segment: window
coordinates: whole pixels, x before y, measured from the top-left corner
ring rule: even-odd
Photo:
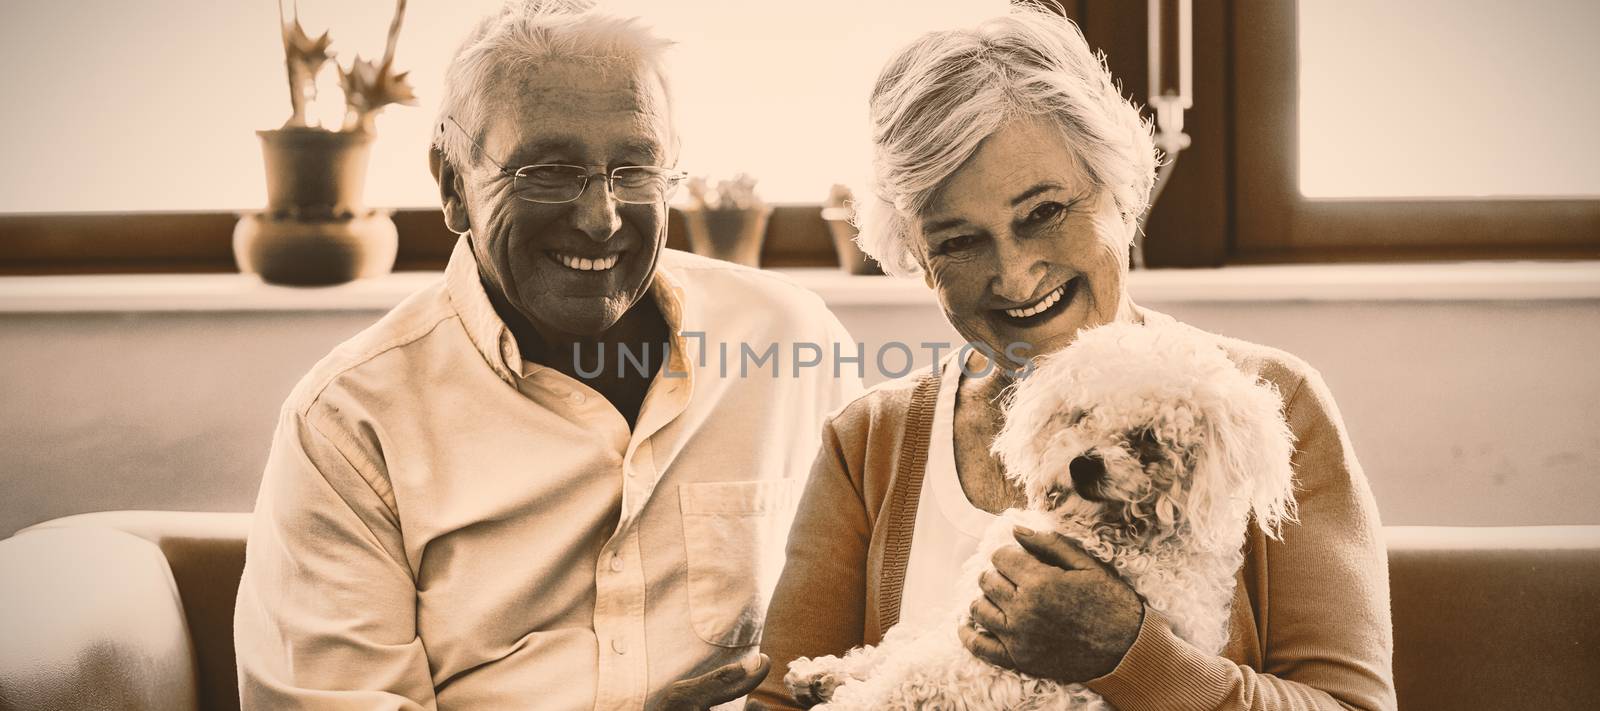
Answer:
[[[1301,0],[1296,28],[1299,39],[1299,191],[1306,198],[1600,197],[1600,133],[1583,126],[1600,118],[1600,46],[1591,35],[1600,25],[1600,2],[1509,3],[1497,0],[1410,0],[1404,2]]]
[[[1146,259],[1153,266],[1205,266],[1243,262],[1600,256],[1600,135],[1586,126],[1600,111],[1599,48],[1584,35],[1600,18],[1594,3],[1420,0],[1408,3],[1257,0],[1193,2],[1193,107],[1184,118],[1192,139],[1147,223]],[[257,129],[276,127],[289,113],[273,3],[221,3],[186,0],[93,4],[21,0],[0,10],[0,61],[16,69],[0,75],[0,92],[12,106],[0,116],[0,141],[8,166],[0,194],[0,273],[80,271],[230,271],[233,213],[265,202]],[[921,29],[999,13],[1007,0],[752,2],[601,0],[646,20],[680,42],[672,58],[683,167],[702,174],[751,173],[777,210],[763,261],[772,266],[832,263],[832,246],[815,209],[831,183],[857,176],[865,156],[865,96],[883,58]],[[435,191],[423,160],[447,57],[473,20],[502,0],[411,0],[396,58],[411,74],[422,104],[390,108],[379,118],[367,188],[368,204],[397,208],[401,269],[438,267],[454,242],[437,215]],[[1079,23],[1134,101],[1145,101],[1147,3],[1122,0],[1032,0],[1055,6]],[[391,0],[300,0],[302,21],[311,33],[330,30],[339,61],[381,53]],[[323,75],[326,121],[340,114],[332,71]]]
[[[0,75],[0,92],[10,103],[0,135],[11,176],[0,193],[0,213],[241,210],[259,207],[265,199],[257,129],[276,128],[290,113],[273,1],[164,0],[132,3],[58,3],[34,0],[8,4],[0,31],[0,63],[14,69]],[[863,156],[865,103],[874,74],[897,44],[914,36],[918,22],[938,23],[999,13],[1006,0],[925,2],[906,0],[723,3],[613,0],[607,3],[623,14],[638,14],[679,44],[672,52],[674,92],[684,151],[680,165],[694,172],[727,176],[742,170],[759,178],[763,195],[773,203],[817,203]],[[448,59],[475,19],[496,9],[503,0],[416,0],[410,1],[396,53],[397,66],[410,71],[420,105],[388,108],[379,116],[366,193],[370,205],[403,208],[435,208],[438,195],[424,160]],[[393,0],[300,0],[300,19],[312,37],[328,29],[336,62],[382,54]],[[313,116],[336,127],[344,115],[336,73],[325,66]]]
[[[1554,0],[1525,3],[1441,0],[1336,2],[1332,0],[1193,2],[1194,106],[1184,117],[1194,144],[1180,155],[1169,182],[1146,223],[1146,256],[1152,266],[1212,266],[1229,263],[1600,257],[1600,138],[1587,128],[1600,100],[1591,78],[1600,71],[1596,46],[1586,35],[1596,24],[1595,4]],[[1091,44],[1106,52],[1109,65],[1135,101],[1145,97],[1145,2],[1065,0],[1064,13],[1080,22]],[[1430,141],[1438,149],[1416,150],[1421,141]]]
[[[1600,257],[1600,174],[1594,166],[1600,139],[1583,135],[1584,113],[1600,105],[1600,91],[1578,77],[1594,76],[1600,56],[1585,36],[1597,15],[1591,4],[1550,0],[1526,3],[1429,1],[1401,3],[1241,0],[1234,5],[1235,231],[1229,257],[1233,261],[1397,260],[1451,258]]]
[[[12,106],[0,118],[0,144],[8,165],[0,194],[0,273],[232,271],[230,244],[235,211],[255,209],[266,202],[259,144],[254,131],[278,126],[289,114],[276,11],[271,1],[241,3],[188,0],[92,4],[24,0],[6,4],[0,24],[0,63],[22,70],[0,74],[0,93]],[[833,182],[854,178],[865,158],[865,101],[872,79],[889,52],[925,27],[1000,13],[1007,0],[752,2],[601,0],[621,13],[638,15],[679,44],[672,53],[676,116],[683,143],[682,168],[721,177],[743,171],[758,177],[762,196],[780,206],[772,219],[764,261],[775,266],[833,263],[832,243],[816,210]],[[499,7],[502,0],[411,0],[397,47],[397,65],[409,71],[421,105],[389,108],[379,117],[365,194],[369,205],[394,208],[401,241],[397,270],[441,266],[454,240],[438,218],[436,190],[423,160],[448,58],[475,19]],[[393,0],[299,0],[300,19],[311,35],[329,30],[338,62],[381,54]],[[332,67],[321,75],[322,100],[312,115],[335,124],[343,112]],[[670,244],[681,245],[682,226],[676,219]]]

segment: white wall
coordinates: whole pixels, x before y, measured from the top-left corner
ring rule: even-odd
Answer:
[[[377,312],[271,313],[201,313],[90,313],[6,315],[0,319],[0,387],[6,402],[0,421],[0,537],[32,523],[72,513],[111,509],[152,509],[250,511],[279,405],[303,372],[334,345],[377,318]]]
[[[1281,348],[1302,358],[1320,370],[1336,398],[1362,464],[1376,494],[1385,524],[1496,525],[1600,523],[1600,300],[1452,301],[1444,302],[1143,302],[1200,328]],[[856,337],[870,341],[887,333],[906,341],[953,339],[948,328],[931,307],[837,309]]]
[[[1150,287],[1142,302],[1202,328],[1283,348],[1319,367],[1338,400],[1362,462],[1378,497],[1385,523],[1481,525],[1600,523],[1600,335],[1600,297],[1492,300],[1249,299],[1213,301]],[[328,349],[375,319],[382,308],[307,311],[93,307],[89,309],[0,308],[0,500],[0,537],[31,523],[77,512],[131,508],[246,511],[252,504],[278,406],[298,377]],[[936,309],[919,291],[895,291],[887,298],[846,288],[825,294],[846,326],[870,347],[891,339],[913,343],[956,340]]]

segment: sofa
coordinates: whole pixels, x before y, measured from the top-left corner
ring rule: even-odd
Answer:
[[[0,709],[160,709],[172,711],[237,709],[231,619],[248,526],[248,514],[118,511],[65,517],[26,528],[0,545]],[[1600,709],[1600,526],[1481,527],[1400,527],[1387,527],[1395,639],[1395,674],[1401,709],[1584,709]]]

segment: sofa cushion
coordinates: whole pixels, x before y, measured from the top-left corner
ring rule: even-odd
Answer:
[[[0,627],[0,669],[27,668],[24,676],[5,671],[0,681],[0,708],[192,708],[194,680],[183,692],[181,669],[149,675],[174,681],[157,688],[112,663],[116,658],[158,668],[163,662],[126,651],[170,649],[172,658],[189,658],[191,647],[182,645],[186,617],[199,670],[200,709],[238,709],[231,623],[249,524],[249,514],[145,511],[113,511],[72,516],[41,523],[0,544],[0,571],[27,571],[23,585],[5,586],[0,611],[39,610],[41,614],[9,615]],[[1600,535],[1600,526],[1477,527],[1386,527],[1395,633],[1395,676],[1401,708],[1411,711],[1475,708],[1600,709]],[[116,642],[76,661],[48,661],[35,649],[66,649],[95,637],[99,618],[112,618],[103,633]],[[73,679],[84,673],[123,690],[102,700],[86,689],[52,689],[49,679]],[[62,703],[42,703],[44,696],[10,696],[31,688],[50,690]],[[182,615],[173,616],[172,583],[182,594]],[[171,572],[154,557],[164,555]]]
[[[177,588],[162,551],[155,544],[125,532],[102,528],[64,528],[25,532],[0,542],[0,569],[5,571],[5,583],[0,586],[0,687],[0,709],[94,709],[187,711],[197,708],[195,659]]]
[[[1387,527],[1395,640],[1394,669],[1400,708],[1410,711],[1434,709],[1540,709],[1544,711],[1600,708],[1600,526],[1539,526],[1533,527]]]

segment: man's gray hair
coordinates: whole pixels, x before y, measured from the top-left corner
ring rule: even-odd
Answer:
[[[1097,188],[1108,192],[1132,233],[1148,202],[1157,161],[1150,125],[1120,92],[1100,56],[1091,51],[1079,28],[1069,20],[1036,8],[1020,7],[1006,15],[988,20],[972,28],[930,32],[900,51],[881,71],[871,95],[873,163],[871,191],[857,204],[860,246],[895,276],[917,276],[922,270],[910,243],[910,222],[926,208],[942,184],[976,151],[980,143],[1013,117],[1036,116],[1052,120],[1061,130]]]
[[[444,96],[434,128],[433,144],[453,166],[464,167],[473,164],[477,147],[462,132],[446,126],[451,117],[478,140],[485,129],[486,108],[495,91],[516,91],[516,82],[550,62],[574,62],[593,66],[598,71],[630,71],[645,80],[660,80],[670,116],[670,93],[662,63],[665,52],[673,43],[658,36],[636,18],[608,14],[596,8],[595,0],[508,0],[499,13],[481,19],[458,48],[446,72]]]

